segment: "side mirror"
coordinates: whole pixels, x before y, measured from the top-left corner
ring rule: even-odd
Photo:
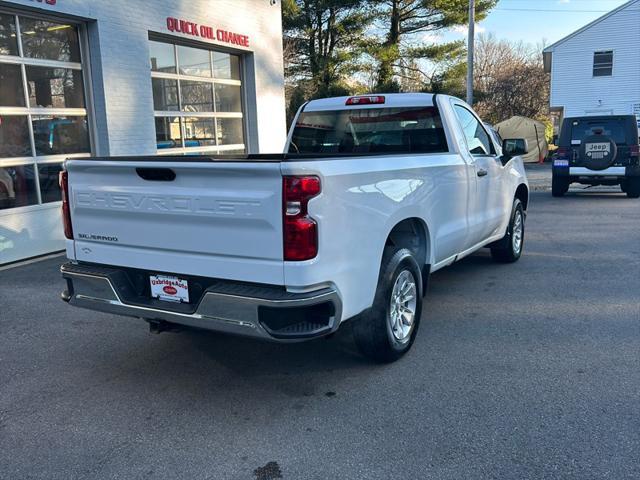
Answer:
[[[516,156],[528,154],[528,144],[526,139],[505,139],[502,146],[503,150],[504,157],[510,159]]]

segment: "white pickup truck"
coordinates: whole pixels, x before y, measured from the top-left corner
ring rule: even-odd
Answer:
[[[146,319],[156,332],[182,325],[278,341],[297,341],[329,335],[351,318],[355,340],[363,354],[377,361],[394,361],[409,350],[418,329],[428,275],[486,246],[497,261],[515,262],[522,254],[529,189],[520,155],[526,152],[526,141],[517,138],[500,142],[464,101],[440,94],[390,94],[315,100],[304,105],[295,118],[284,154],[231,156],[131,157],[68,160],[60,178],[63,191],[63,216],[69,261],[61,269],[68,286],[61,297],[74,306]]]

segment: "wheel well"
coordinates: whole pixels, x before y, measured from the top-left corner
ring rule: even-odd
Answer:
[[[515,194],[515,198],[519,199],[521,202],[523,206],[524,210],[527,210],[529,198],[529,192],[527,186],[524,184],[520,184],[517,189]]]
[[[427,228],[421,220],[417,218],[410,218],[402,221],[393,227],[386,241],[385,246],[392,246],[404,248],[411,250],[422,269],[425,266],[429,257],[429,245],[427,233]]]

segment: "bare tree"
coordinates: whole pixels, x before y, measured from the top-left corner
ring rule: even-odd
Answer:
[[[544,70],[541,49],[520,43],[512,43],[502,40],[497,40],[493,35],[480,35],[476,47],[475,59],[476,67],[474,78],[477,102],[473,106],[488,122],[496,123],[516,115],[540,119],[546,118],[548,114],[549,96],[549,79]]]

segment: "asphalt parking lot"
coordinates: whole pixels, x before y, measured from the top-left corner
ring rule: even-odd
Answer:
[[[403,360],[389,366],[372,365],[357,356],[347,330],[330,339],[287,347],[198,332],[152,335],[144,322],[74,309],[57,300],[63,284],[57,271],[61,257],[0,272],[0,479],[145,478],[234,479],[640,479],[640,201],[601,192],[572,194],[560,200],[543,191],[532,194],[524,257],[516,265],[496,265],[484,251],[432,276],[422,327],[413,349]]]

